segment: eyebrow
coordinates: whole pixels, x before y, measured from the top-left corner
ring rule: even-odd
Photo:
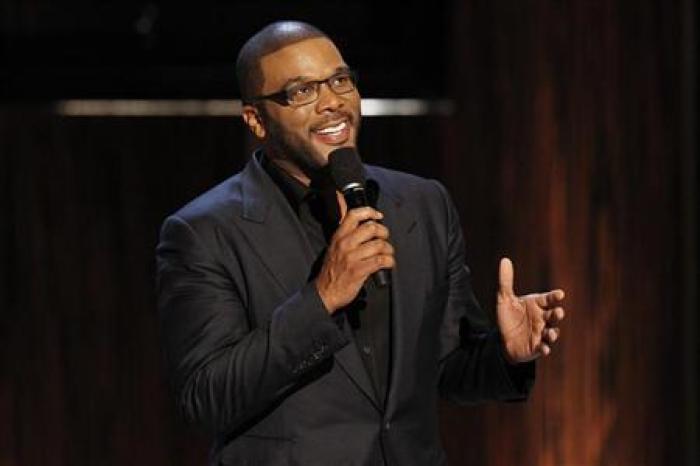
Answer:
[[[316,79],[313,79],[313,77],[300,75],[293,78],[288,79],[283,86],[283,89],[285,89],[291,85],[302,82],[317,81]],[[346,71],[350,71],[350,67],[346,65],[340,66],[335,68],[334,72],[328,77],[331,77],[338,73]]]

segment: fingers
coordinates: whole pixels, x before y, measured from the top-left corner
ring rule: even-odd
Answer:
[[[375,220],[383,214],[371,208],[351,209],[347,216],[347,220],[339,227],[332,242],[340,251],[344,251],[352,261],[364,260],[375,255],[394,255],[394,249],[388,241],[389,231],[387,227]]]
[[[558,306],[553,309],[545,312],[545,320],[549,326],[556,324],[564,319],[565,315],[564,307]]]
[[[542,332],[540,341],[538,347],[538,352],[543,356],[548,356],[552,351],[552,347],[559,337],[560,332],[559,328],[546,327]]]
[[[348,233],[343,237],[338,239],[342,243],[342,247],[353,249],[370,240],[375,239],[380,239],[386,241],[389,237],[389,231],[387,227],[375,221],[367,221],[359,225],[355,230]]]
[[[349,210],[343,219],[335,233],[336,237],[341,238],[357,229],[358,225],[369,220],[379,221],[383,218],[383,214],[380,212],[370,207],[362,207]]]
[[[556,342],[559,336],[560,331],[559,328],[548,327],[543,330],[542,335],[542,341],[550,345]]]
[[[499,266],[499,294],[507,296],[514,295],[513,287],[514,279],[514,272],[513,265],[509,258],[503,258],[501,260]]]
[[[383,239],[375,239],[363,243],[354,249],[349,255],[352,260],[363,260],[376,255],[386,255],[393,256],[394,252],[394,249],[392,245]]]
[[[354,272],[358,279],[363,282],[370,275],[381,269],[392,269],[395,265],[395,259],[393,254],[376,254],[358,263],[354,268]]]
[[[564,317],[564,309],[561,307],[555,307],[553,310],[543,312],[546,324],[541,334],[541,345],[542,347],[540,351],[544,356],[548,355],[551,351],[552,345],[558,340],[560,333],[560,328],[553,326],[560,322]]]
[[[563,301],[565,295],[564,291],[560,289],[555,290],[551,291],[537,295],[536,301],[539,306],[546,309],[560,305]]]
[[[395,267],[394,248],[387,240],[389,236],[389,230],[379,222],[383,216],[379,211],[368,207],[349,210],[331,240],[316,281],[317,290],[328,312],[331,313],[348,304],[354,299],[368,277],[380,269]]]

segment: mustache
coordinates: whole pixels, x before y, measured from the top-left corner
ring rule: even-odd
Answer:
[[[314,130],[324,126],[342,119],[345,119],[349,121],[349,123],[354,124],[357,117],[353,112],[349,111],[342,110],[338,110],[333,113],[325,115],[322,120],[317,122],[312,125],[311,129]]]

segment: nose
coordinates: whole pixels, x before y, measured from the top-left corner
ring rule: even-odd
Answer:
[[[327,83],[322,83],[319,88],[319,97],[316,103],[316,111],[319,113],[332,112],[343,106],[343,101],[341,97],[333,91],[330,88]]]

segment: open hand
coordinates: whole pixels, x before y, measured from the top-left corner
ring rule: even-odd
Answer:
[[[502,338],[504,352],[510,363],[519,363],[533,360],[541,356],[546,356],[551,352],[552,346],[559,336],[560,332],[558,324],[564,317],[564,309],[561,305],[565,295],[564,291],[560,289],[523,296],[516,296],[513,289],[514,275],[512,262],[507,258],[503,258],[500,263],[499,270],[499,289],[497,295],[497,319]]]

